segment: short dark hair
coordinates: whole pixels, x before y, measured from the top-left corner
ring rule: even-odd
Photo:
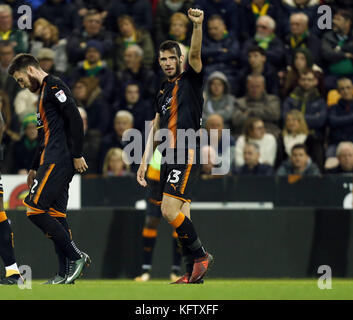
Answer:
[[[346,20],[348,20],[352,23],[353,22],[353,18],[351,12],[347,10],[343,9],[336,10],[338,11],[333,15],[338,15],[342,17]]]
[[[38,69],[40,68],[40,66],[38,60],[33,56],[29,54],[22,53],[17,55],[13,58],[13,59],[8,69],[8,73],[12,76],[17,71],[19,71],[25,69],[29,66],[32,66]]]
[[[302,143],[297,143],[299,144],[296,144],[292,147],[291,152],[291,154],[294,150],[299,149],[303,149],[307,155],[308,153],[308,149],[307,145]]]
[[[207,22],[215,20],[219,20],[225,24],[225,22],[222,16],[218,14],[214,14],[210,16],[207,20]]]
[[[250,47],[247,51],[247,53],[248,55],[253,52],[257,52],[261,54],[262,56],[266,56],[266,52],[263,48],[256,45],[254,45]]]
[[[161,45],[159,47],[159,52],[170,51],[174,49],[175,49],[179,58],[180,58],[181,54],[182,55],[180,47],[178,42],[172,40],[168,40],[161,43]]]

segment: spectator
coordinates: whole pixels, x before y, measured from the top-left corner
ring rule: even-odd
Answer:
[[[11,7],[8,5],[4,4],[0,6],[0,40],[8,40],[12,43],[14,50],[16,54],[18,53],[27,52],[28,48],[28,38],[27,33],[21,30],[14,28],[13,19],[13,15]]]
[[[265,123],[266,131],[278,137],[280,132],[279,123],[281,110],[280,109],[280,99],[274,95],[267,94],[265,87],[266,87],[265,78],[261,75],[249,75],[247,78],[247,91],[246,96],[237,99],[234,111],[232,117],[233,127],[233,131],[236,135],[240,133],[246,121],[249,117],[258,117]]]
[[[347,78],[341,78],[338,82],[338,90],[341,96],[341,98],[336,105],[331,106],[328,111],[328,124],[330,129],[329,132],[329,145],[326,152],[326,157],[335,157],[337,145],[341,142],[346,141],[353,141],[353,85],[351,80]]]
[[[104,19],[107,15],[108,11],[107,10],[108,7],[112,1],[113,0],[74,0],[75,4],[77,8],[79,16],[84,18],[89,11],[91,10],[95,10],[100,14],[102,19]]]
[[[102,51],[104,54],[101,58],[107,59],[111,58],[110,55],[113,49],[113,37],[110,31],[106,30],[103,25],[103,18],[100,12],[94,10],[88,10],[84,16],[82,24],[79,28],[73,30],[72,35],[68,36],[67,52],[69,57],[70,63],[75,64],[80,61],[84,60],[85,54],[87,47],[87,42],[91,40],[95,40],[99,41],[102,45]]]
[[[230,141],[225,141],[221,131],[224,129],[224,122],[222,117],[218,114],[213,114],[208,117],[206,122],[205,127],[208,133],[209,144],[215,151],[216,158],[212,163],[218,167],[222,167],[226,170],[232,168],[234,164],[235,139],[230,135]],[[216,137],[213,136],[216,131]]]
[[[143,30],[146,30],[146,32],[151,32],[153,28],[153,20],[151,2],[148,0],[115,0],[117,1],[112,1],[111,5],[108,9],[108,13],[106,23],[108,29],[112,31],[116,31],[116,23],[117,19],[121,17],[126,15],[131,16],[133,20],[136,24],[136,28]]]
[[[260,74],[264,76],[266,83],[266,92],[275,95],[279,95],[279,79],[275,68],[267,62],[266,51],[262,48],[258,46],[249,47],[247,56],[248,58],[248,62],[246,66],[240,70],[240,74],[238,78],[238,83],[236,92],[236,96],[244,96],[246,93],[246,79],[248,75],[253,74]]]
[[[243,46],[242,57],[242,62],[246,63],[247,59],[247,53],[249,48],[255,45],[262,47],[266,51],[267,61],[278,70],[282,68],[284,64],[284,59],[285,55],[284,46],[280,38],[277,37],[275,33],[276,23],[270,16],[265,15],[258,18],[256,24],[256,33],[254,37],[249,39],[245,42]]]
[[[99,86],[104,89],[103,93],[105,98],[108,102],[112,102],[115,97],[115,77],[113,72],[108,66],[105,60],[102,60],[103,52],[104,54],[102,43],[96,40],[91,40],[87,42],[85,57],[85,60],[80,62],[77,66],[73,71],[71,77],[71,85],[80,78],[85,77],[90,77],[95,78],[99,80]]]
[[[336,10],[343,9],[348,10],[353,13],[352,4],[351,0],[324,0],[324,4],[326,4],[330,6],[333,10],[334,11],[338,11]]]
[[[36,57],[39,62],[40,66],[45,72],[58,77],[62,79],[63,80],[67,80],[65,74],[61,72],[60,72],[56,69],[55,60],[55,54],[53,50],[49,48],[43,48],[38,51],[38,53]]]
[[[37,109],[38,99],[39,96],[38,93],[33,93],[29,90],[25,89],[23,89],[19,91],[14,100],[14,107],[15,113],[20,123],[22,123],[23,120],[26,115],[32,113],[37,113]]]
[[[164,40],[172,40],[176,41],[180,43],[186,47],[188,52],[188,50],[190,45],[190,36],[188,32],[189,20],[188,16],[183,13],[177,12],[172,15],[170,19],[169,30],[168,37]],[[188,54],[184,54],[185,58]]]
[[[324,34],[322,41],[322,55],[327,65],[328,70],[328,74],[325,78],[325,85],[327,90],[333,89],[337,86],[336,82],[339,77],[345,76],[353,79],[353,42],[352,19],[351,14],[344,10],[340,10],[334,14],[333,23],[333,30]]]
[[[326,170],[326,172],[324,173],[331,174],[338,174],[353,173],[353,143],[350,141],[346,141],[339,143],[339,144],[336,151],[336,156],[338,160],[338,164],[336,167]]]
[[[187,15],[188,10],[192,5],[193,0],[160,0],[157,4],[155,20],[154,26],[155,30],[156,46],[158,47],[163,41],[167,40],[170,29],[170,20],[173,15],[178,12],[182,13]]]
[[[10,104],[12,112],[14,113],[13,102],[17,94],[21,88],[14,79],[13,77],[8,74],[8,68],[15,54],[12,44],[9,40],[0,40],[0,89],[4,90],[8,95],[10,100]]]
[[[285,47],[286,65],[290,65],[292,63],[294,54],[297,48],[307,48],[311,53],[315,63],[321,66],[321,41],[316,35],[312,34],[309,30],[309,17],[304,13],[300,12],[291,14],[290,19],[290,32],[286,36],[284,42]]]
[[[297,144],[305,144],[307,148],[308,154],[312,160],[316,163],[321,170],[323,170],[325,157],[324,150],[322,142],[309,132],[309,130],[303,114],[298,110],[295,109],[288,112],[285,118],[284,126],[279,140],[278,141],[278,155],[276,160],[277,166],[289,157],[290,157],[291,153],[292,147]]]
[[[20,140],[14,144],[13,149],[13,162],[12,173],[17,174],[28,174],[28,170],[30,169],[37,149],[38,143],[37,116],[34,112],[25,116],[22,122],[22,126],[24,133]]]
[[[139,45],[143,51],[143,63],[145,67],[151,68],[153,64],[154,60],[154,47],[150,33],[147,31],[142,29],[138,29],[135,25],[135,23],[132,17],[125,15],[118,17],[117,23],[118,25],[119,35],[116,39],[115,43],[116,47],[114,57],[115,58],[114,65],[117,70],[122,70],[124,67],[123,62],[124,52],[127,47],[131,45]]]
[[[305,14],[308,18],[308,26],[311,32],[316,34],[320,34],[318,26],[318,7],[320,3],[320,0],[283,0],[283,7],[284,21],[287,21],[287,24],[283,26],[284,30],[287,32],[289,29],[288,23],[292,14],[300,13]]]
[[[216,152],[212,146],[202,146],[201,149],[201,156],[202,160],[201,171],[201,179],[208,179],[212,178],[212,170],[216,167],[217,157]],[[218,174],[217,177],[219,177]]]
[[[320,67],[313,63],[312,53],[307,49],[303,48],[300,48],[295,50],[295,51],[291,65],[287,67],[286,72],[281,73],[281,85],[282,83],[281,94],[283,98],[287,97],[298,85],[299,76],[309,70],[313,70],[318,81],[318,88],[321,95],[323,98],[326,94],[324,79],[324,75],[322,70]]]
[[[0,109],[3,119],[5,123],[5,128],[3,133],[3,137],[2,144],[7,145],[11,145],[13,141],[14,142],[19,140],[20,138],[19,131],[20,133],[20,124],[10,105],[10,102],[8,94],[4,90],[0,90]]]
[[[127,84],[132,82],[137,83],[142,91],[141,92],[142,98],[147,100],[151,100],[154,98],[156,87],[156,77],[154,73],[150,68],[146,68],[143,64],[143,50],[137,45],[131,45],[125,49],[124,56],[124,69],[117,71],[117,83],[119,87],[119,97],[124,95],[123,90]]]
[[[225,24],[227,29],[233,38],[238,39],[241,27],[239,24],[240,12],[239,7],[234,1],[230,0],[196,0],[194,7],[202,9],[204,12],[204,28],[206,28],[209,20],[212,16],[217,15],[221,17]]]
[[[78,10],[75,5],[65,0],[46,0],[43,4],[39,6],[35,13],[35,19],[43,18],[55,25],[58,29],[60,33],[60,38],[65,38],[78,26],[79,22]]]
[[[108,105],[105,99],[100,86],[99,87],[98,79],[86,77],[87,78],[81,78],[77,81],[73,87],[73,93],[74,97],[81,106],[86,110],[88,117],[88,129],[94,129],[99,130],[102,135],[106,134],[108,130],[109,123],[110,117],[110,110]]]
[[[97,174],[99,171],[98,164],[99,166],[99,155],[101,139],[101,134],[99,130],[91,129],[88,128],[88,118],[87,113],[84,108],[78,107],[81,117],[83,121],[84,133],[83,154],[87,164],[88,168],[84,174]]]
[[[54,54],[54,62],[57,71],[64,73],[67,71],[68,64],[66,52],[67,39],[59,39],[59,31],[57,27],[48,21],[43,18],[40,18],[35,21],[34,26],[33,38],[30,42],[30,52],[33,56],[37,56],[39,52],[42,48],[49,48],[53,50]]]
[[[208,117],[215,113],[220,115],[224,122],[226,128],[229,128],[231,124],[231,118],[234,111],[235,98],[230,92],[230,85],[226,76],[221,72],[216,71],[211,73],[207,80],[205,87],[204,99],[203,116],[203,120],[207,121]]]
[[[278,176],[294,175],[311,176],[320,176],[320,171],[316,164],[312,162],[312,161],[308,154],[306,144],[297,144],[293,146],[291,152],[291,156],[289,160],[284,161],[277,171]]]
[[[18,19],[21,15],[18,11],[19,7],[23,5],[28,5],[32,7],[33,10],[33,5],[31,0],[28,1],[24,0],[1,0],[0,3],[1,4],[9,5],[11,7],[13,14],[14,25],[17,25]]]
[[[114,129],[113,133],[110,133],[104,136],[101,143],[100,151],[99,154],[101,155],[99,168],[101,173],[103,165],[105,156],[109,149],[114,148],[119,148],[123,149],[129,142],[121,140],[125,131],[132,129],[134,120],[132,115],[129,111],[121,110],[116,113],[114,120]]]
[[[299,82],[299,86],[283,101],[283,118],[291,110],[296,109],[301,111],[304,115],[310,130],[314,131],[317,138],[323,141],[324,137],[327,113],[327,105],[325,101],[321,96],[318,90],[318,81],[313,71],[312,70],[300,75]]]
[[[244,127],[244,133],[237,139],[235,149],[235,163],[236,167],[240,167],[244,165],[244,147],[247,142],[252,142],[256,143],[259,147],[260,151],[260,163],[269,165],[274,166],[276,157],[277,149],[277,145],[276,138],[271,134],[266,132],[265,126],[263,121],[259,118],[254,117],[246,120]]]
[[[233,35],[229,33],[221,16],[215,15],[209,18],[207,22],[208,34],[203,39],[202,58],[205,65],[205,72],[206,76],[215,71],[220,71],[225,74],[230,82],[233,82],[236,77],[236,67],[239,54],[239,43]]]
[[[124,99],[116,106],[116,111],[125,110],[129,111],[133,115],[134,121],[134,128],[138,130],[144,135],[145,131],[145,121],[152,121],[155,115],[155,111],[152,104],[147,103],[140,98],[140,89],[137,83],[131,83],[126,85],[124,95]]]
[[[250,0],[245,2],[244,0],[243,11],[240,18],[241,24],[241,38],[245,41],[255,36],[256,30],[256,22],[258,18],[267,15],[274,19],[277,23],[276,33],[279,35],[283,34],[281,18],[282,14],[283,14],[281,6],[275,1],[271,0]]]
[[[260,151],[259,146],[255,143],[249,142],[245,144],[243,154],[244,161],[244,165],[239,168],[236,172],[236,174],[241,175],[250,175],[265,176],[269,176],[273,174],[273,169],[270,165],[260,163]]]
[[[121,177],[128,176],[130,173],[130,168],[128,164],[126,162],[126,157],[123,150],[119,148],[111,148],[107,153],[104,160],[103,169],[103,176],[106,177]]]

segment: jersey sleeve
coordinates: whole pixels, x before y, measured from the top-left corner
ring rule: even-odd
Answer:
[[[76,105],[76,103],[71,92],[67,86],[59,79],[58,80],[52,81],[47,89],[50,100],[54,102],[55,106],[57,106],[60,110],[61,111],[68,105]]]
[[[186,75],[190,80],[190,81],[203,82],[204,73],[204,69],[203,67],[199,73],[197,73],[189,64],[187,67],[187,70],[185,71]]]
[[[51,101],[54,101],[54,105],[58,107],[64,119],[68,124],[68,126],[71,137],[72,144],[71,151],[74,158],[78,158],[82,157],[83,153],[83,143],[84,139],[83,122],[75,101],[69,88],[59,79],[52,82],[48,88]]]

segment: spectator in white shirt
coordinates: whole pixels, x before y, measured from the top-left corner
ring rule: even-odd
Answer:
[[[256,143],[259,147],[260,153],[260,163],[269,165],[273,167],[275,162],[277,151],[277,142],[275,137],[271,134],[266,132],[265,126],[263,121],[259,118],[248,118],[245,123],[243,134],[238,138],[236,142],[235,153],[235,163],[237,167],[241,167],[244,163],[244,159],[243,152],[244,147],[247,142],[252,142]]]

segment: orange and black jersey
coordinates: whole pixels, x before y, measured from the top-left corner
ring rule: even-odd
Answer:
[[[49,74],[44,79],[40,89],[37,111],[37,128],[39,132],[40,145],[34,161],[32,165],[32,169],[37,170],[40,165],[52,163],[58,163],[69,160],[73,157],[77,158],[82,156],[83,135],[83,123],[73,97],[69,89],[62,80]]]
[[[170,148],[177,148],[177,130],[182,129],[186,130],[191,129],[198,131],[201,126],[203,102],[203,72],[197,73],[190,65],[189,68],[172,81],[170,80],[166,80],[161,84],[161,88],[157,94],[155,104],[156,108],[156,112],[160,114],[160,129],[169,129],[173,136],[170,142]]]

